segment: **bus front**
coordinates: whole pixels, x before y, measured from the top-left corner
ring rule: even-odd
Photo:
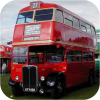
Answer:
[[[11,77],[9,80],[9,85],[13,86],[12,87],[12,91],[15,96],[23,94],[23,92],[37,92],[39,89],[40,93],[43,93],[45,89],[46,91],[51,85],[51,87],[55,85],[55,79],[53,78],[48,77],[56,75],[57,77],[57,74],[59,71],[64,72],[66,71],[66,61],[64,58],[64,56],[65,52],[63,47],[58,44],[55,43],[54,33],[53,34],[54,26],[55,5],[53,4],[46,4],[39,1],[38,2],[34,2],[30,3],[30,6],[25,8],[20,11],[18,16],[14,32],[13,41],[12,60]],[[64,74],[60,73],[62,76],[62,78]],[[55,72],[57,73],[52,73]]]

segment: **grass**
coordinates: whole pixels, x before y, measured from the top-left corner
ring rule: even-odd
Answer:
[[[62,99],[88,99],[94,96],[97,92],[99,88],[99,78],[96,78],[96,82],[95,82],[94,86],[90,87],[89,88],[86,84],[77,86],[72,88],[67,89],[67,93],[66,96],[62,97]],[[44,93],[46,94],[41,95],[37,93],[25,93],[25,95],[20,97],[14,97],[12,93],[11,88],[8,84],[9,76],[10,78],[10,73],[8,73],[4,76],[1,76],[1,88],[4,94],[8,97],[14,99],[51,99],[50,94],[48,93]]]

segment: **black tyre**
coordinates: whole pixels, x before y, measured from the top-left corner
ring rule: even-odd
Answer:
[[[12,91],[13,95],[17,97],[20,96],[24,95],[24,93],[21,87],[13,87],[12,85]]]
[[[58,78],[56,82],[56,83],[55,87],[50,90],[50,92],[52,99],[60,99],[62,96],[64,92],[64,88],[63,81],[62,82],[61,78]]]
[[[90,71],[89,75],[88,84],[89,86],[93,86],[94,84],[94,75],[93,71]]]

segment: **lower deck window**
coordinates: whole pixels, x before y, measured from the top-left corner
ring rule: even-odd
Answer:
[[[64,56],[63,51],[51,50],[52,51],[47,51],[46,54],[46,61],[48,61],[50,63],[56,62],[54,63],[59,62],[65,61],[64,60]]]
[[[76,51],[76,61],[82,61],[82,52],[80,51]]]
[[[83,52],[83,61],[88,61],[88,52]]]
[[[71,62],[75,61],[75,51],[71,50],[67,50],[67,61],[71,61],[69,62],[73,61]]]
[[[89,52],[89,61],[93,61],[93,53],[91,52]]]

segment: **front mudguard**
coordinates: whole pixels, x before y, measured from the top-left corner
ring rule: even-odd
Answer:
[[[54,87],[56,83],[56,77],[48,77],[47,80],[46,84],[48,85],[46,86],[53,87]]]
[[[48,76],[46,79],[46,85],[50,88],[55,87],[57,78],[60,77],[62,78],[66,86],[66,78],[63,72],[54,72],[49,75]]]

